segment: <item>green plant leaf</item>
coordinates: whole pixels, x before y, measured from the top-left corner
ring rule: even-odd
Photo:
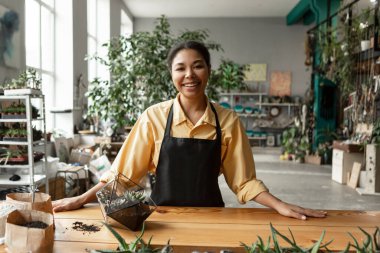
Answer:
[[[325,230],[324,230],[321,235],[319,240],[316,242],[311,251],[311,253],[317,253],[319,251],[321,243],[325,235]]]
[[[121,251],[128,251],[129,249],[128,245],[118,232],[111,227],[110,225],[105,222],[102,222],[111,233],[112,233],[119,243],[119,247]]]
[[[139,236],[136,236],[136,240],[135,241],[130,243],[128,249],[132,251],[134,251],[136,248],[138,244],[138,243],[142,241],[142,239],[141,239],[144,233],[145,227],[145,221],[142,226],[141,232]]]
[[[270,225],[271,233],[273,240],[274,248],[275,252],[280,253],[282,253],[283,252],[281,248],[277,239],[277,236],[276,236],[278,232],[273,226],[271,222]]]

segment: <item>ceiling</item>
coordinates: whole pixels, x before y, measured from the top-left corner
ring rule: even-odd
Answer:
[[[300,0],[190,0],[123,0],[133,16],[137,18],[156,18],[162,15],[164,15],[170,18],[187,17],[285,17]]]

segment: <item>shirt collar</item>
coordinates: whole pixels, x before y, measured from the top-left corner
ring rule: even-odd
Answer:
[[[188,120],[179,102],[179,95],[178,93],[175,99],[174,98],[173,107],[173,125],[178,125]],[[206,97],[207,106],[205,112],[200,121],[201,123],[205,123],[210,124],[214,126],[216,126],[216,122],[214,113],[211,108],[208,98]]]

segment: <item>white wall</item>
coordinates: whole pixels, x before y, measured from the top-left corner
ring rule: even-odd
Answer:
[[[173,18],[169,20],[173,33],[175,34],[186,29],[192,30],[199,29],[207,29],[210,35],[210,39],[221,44],[224,49],[223,56],[234,61],[242,64],[251,63],[268,63],[268,82],[271,71],[292,71],[292,95],[303,95],[310,83],[310,72],[306,71],[304,64],[304,38],[308,27],[301,25],[286,26],[286,22],[284,18]],[[134,23],[134,31],[151,31],[154,26],[155,19],[143,18],[135,18]],[[216,67],[219,63],[220,54],[214,53],[212,63]]]
[[[20,60],[19,58],[20,64],[20,69],[13,68],[2,66],[0,66],[0,84],[4,83],[4,80],[9,80],[9,79],[17,77],[20,71],[20,70],[24,70],[26,65],[25,60],[25,31],[24,33],[25,27],[25,23],[24,19],[25,15],[25,5],[24,0],[0,0],[0,5],[1,5],[9,9],[16,11],[19,15],[19,31],[18,31],[20,38],[20,44],[16,50],[19,50],[19,54]]]

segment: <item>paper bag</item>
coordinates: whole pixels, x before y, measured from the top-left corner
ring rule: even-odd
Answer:
[[[31,210],[15,210],[8,215],[6,226],[5,240],[5,244],[6,244],[10,253],[30,252],[37,253],[49,253],[53,252],[54,238],[53,219],[53,215],[49,213],[39,211]],[[47,226],[46,228],[42,228],[26,227],[25,224],[32,221],[35,222],[44,222]]]
[[[13,205],[5,203],[5,201],[1,201],[3,202],[0,202],[0,238],[4,237],[5,235],[5,231],[6,221],[8,214],[17,209],[16,208],[14,205]]]
[[[98,158],[90,162],[89,167],[90,172],[92,172],[96,177],[98,179],[107,171],[111,168],[111,164],[108,159],[106,155],[103,155]]]
[[[10,193],[6,195],[6,202],[14,205],[18,208],[16,209],[27,210],[36,210],[53,214],[53,212],[51,200],[51,196],[45,193],[35,193],[35,199],[33,204],[32,201],[32,193]]]

